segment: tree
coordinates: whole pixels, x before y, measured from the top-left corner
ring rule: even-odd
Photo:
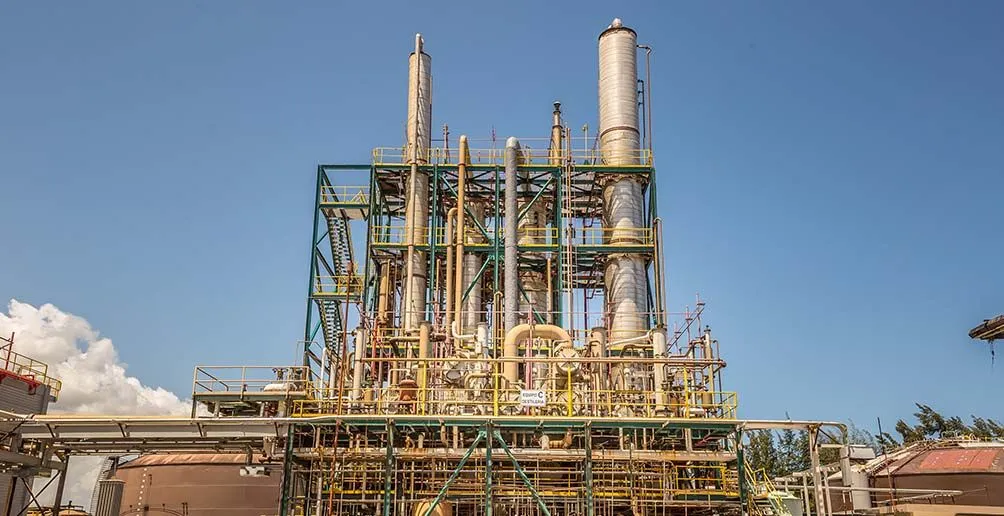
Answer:
[[[785,476],[795,472],[808,470],[811,466],[811,456],[809,452],[808,432],[786,429],[778,432],[767,430],[752,431],[749,435],[749,441],[744,450],[746,460],[756,469],[763,469],[770,478]],[[851,423],[848,427],[847,441],[838,444],[861,444],[876,447],[875,438],[866,431],[858,428]],[[820,450],[820,461],[825,464],[839,460],[839,450],[831,448]],[[820,442],[824,444],[836,443],[820,433]]]
[[[895,424],[895,430],[899,435],[898,439],[886,431],[877,437],[878,443],[885,447],[895,447],[919,441],[940,439],[965,435],[986,439],[997,438],[1004,438],[1004,426],[998,421],[974,416],[970,416],[972,423],[968,425],[958,416],[945,417],[927,405],[916,403],[918,411],[914,413],[917,424],[911,424],[901,419]]]

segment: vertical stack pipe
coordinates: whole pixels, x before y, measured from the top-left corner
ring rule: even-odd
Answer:
[[[640,150],[639,119],[637,101],[637,62],[636,58],[637,36],[633,30],[623,26],[618,18],[599,36],[599,149],[603,164],[610,166],[627,166],[639,164]],[[630,254],[611,254],[608,258],[605,270],[606,304],[610,319],[609,339],[611,343],[644,335],[648,329],[648,296],[646,283],[647,267],[643,257]],[[644,202],[641,183],[634,178],[622,176],[613,176],[605,181],[603,189],[605,241],[609,244],[643,244],[644,226]]]
[[[119,516],[121,509],[121,505],[125,481],[112,478],[99,480],[96,507],[94,516]]]
[[[407,255],[404,300],[403,326],[407,329],[415,329],[420,321],[425,319],[427,288],[426,253],[415,248],[428,244],[427,225],[429,214],[429,179],[427,173],[419,170],[419,166],[428,163],[431,140],[432,107],[431,98],[432,84],[431,73],[431,57],[423,51],[423,38],[417,33],[415,41],[415,50],[409,57],[409,77],[406,160],[411,165],[406,196],[406,231]]]
[[[483,298],[482,279],[478,277],[484,261],[483,255],[472,253],[466,253],[461,264],[463,271],[463,281],[459,287],[458,295],[463,296],[471,284],[476,283],[470,290],[464,302],[463,319],[460,323],[462,333],[468,334],[474,331],[479,323],[484,320],[485,316]],[[476,221],[483,224],[485,219],[485,206],[480,203],[468,203],[469,210]],[[480,235],[475,241],[481,241]]]
[[[513,136],[507,139],[504,151],[505,180],[504,197],[505,225],[504,268],[504,327],[507,332],[513,329],[517,324],[519,302],[517,236],[517,181],[520,147],[519,141]]]

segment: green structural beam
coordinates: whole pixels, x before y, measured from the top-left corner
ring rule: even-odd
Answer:
[[[458,477],[461,471],[475,450],[480,441],[486,437],[485,431],[481,430],[470,447],[462,457],[459,463],[446,482],[442,487],[436,497],[426,510],[423,516],[430,516],[434,510],[446,495],[449,488]],[[385,511],[385,516],[389,515]]]
[[[515,470],[531,494],[544,516],[551,516],[551,513],[523,469],[498,430],[493,430],[494,439],[497,439],[504,452],[512,462]]]

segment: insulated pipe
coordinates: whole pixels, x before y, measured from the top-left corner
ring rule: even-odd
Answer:
[[[656,325],[660,327],[665,327],[666,321],[665,290],[665,279],[663,241],[663,227],[661,218],[657,217],[653,220],[654,252],[653,267],[655,279],[655,295]]]
[[[431,326],[428,321],[422,321],[419,325],[419,335],[418,372],[417,376],[420,395],[419,399],[425,402],[425,395],[427,388],[428,368],[429,364],[428,360],[431,356],[431,349],[430,340]]]
[[[532,334],[542,337],[563,342],[572,342],[571,338],[567,331],[555,325],[541,325],[519,324],[506,332],[503,347],[503,358],[518,357],[518,343]],[[505,361],[503,365],[503,376],[510,385],[515,385],[518,380],[518,364],[514,361]]]
[[[664,411],[667,404],[666,387],[665,389],[666,377],[665,364],[659,363],[654,363],[654,375],[656,403],[656,409],[657,413]],[[666,354],[667,342],[667,336],[664,329],[658,329],[650,332],[650,334],[653,350],[653,357],[660,358]]]
[[[380,265],[380,276],[377,318],[381,325],[389,325],[392,323],[391,318],[390,306],[391,298],[391,267],[389,262],[385,262]]]
[[[352,363],[353,371],[352,388],[350,392],[350,400],[359,400],[362,396],[362,384],[365,368],[365,364],[362,356],[365,351],[368,335],[367,329],[362,328],[357,328],[355,334],[355,342],[354,351],[352,355]]]
[[[517,249],[517,226],[518,220],[517,197],[517,181],[520,147],[519,141],[513,137],[509,137],[506,142],[504,153],[505,179],[505,192],[504,203],[505,219],[504,278],[504,328],[506,332],[512,330],[517,324],[519,300],[519,277]]]
[[[463,317],[458,319],[462,330],[469,333],[484,319],[483,288],[483,276],[479,276],[484,262],[484,256],[476,253],[469,253],[464,256],[462,261],[456,265],[462,267],[464,280],[461,284],[463,289],[458,292],[462,297],[467,290],[467,296],[463,303],[464,307]],[[471,203],[470,214],[476,221],[484,223],[484,205],[480,203]],[[476,243],[482,241],[480,234],[472,235],[472,240]]]
[[[448,210],[445,235],[446,257],[446,298],[445,303],[446,307],[445,322],[446,329],[452,327],[454,305],[453,307],[454,287],[454,276],[452,273],[454,266],[453,256],[454,252],[454,221],[458,211],[456,206]]]
[[[458,210],[457,215],[455,240],[457,249],[454,258],[456,264],[463,264],[465,236],[465,212],[467,164],[469,160],[469,151],[467,135],[461,135],[459,139],[459,145],[457,201]],[[462,321],[463,305],[463,267],[456,267],[454,287],[455,291],[454,300],[455,304],[454,321]],[[454,333],[458,332],[454,329]],[[462,343],[458,342],[458,346]]]
[[[409,57],[409,78],[406,161],[411,165],[406,202],[406,229],[407,257],[404,291],[404,327],[410,330],[415,328],[419,320],[424,319],[426,305],[427,283],[425,253],[416,249],[416,242],[426,242],[429,209],[428,184],[428,174],[419,170],[419,165],[427,163],[431,144],[431,57],[423,52],[423,40],[420,34],[416,34],[414,51]]]
[[[551,256],[546,257],[546,272],[547,280],[546,278],[547,292],[546,307],[547,313],[546,320],[548,324],[553,324],[554,314],[554,302],[553,279],[553,265]]]

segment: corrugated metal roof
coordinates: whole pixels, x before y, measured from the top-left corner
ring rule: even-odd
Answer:
[[[994,464],[995,459],[999,456],[1001,450],[987,449],[961,449],[957,450],[938,450],[929,452],[919,464],[917,470],[958,470],[989,471]]]
[[[875,475],[887,475],[890,469],[894,475],[908,475],[946,473],[1004,473],[1004,447],[996,446],[987,447],[936,449],[917,451],[896,459],[890,464],[876,471]]]

